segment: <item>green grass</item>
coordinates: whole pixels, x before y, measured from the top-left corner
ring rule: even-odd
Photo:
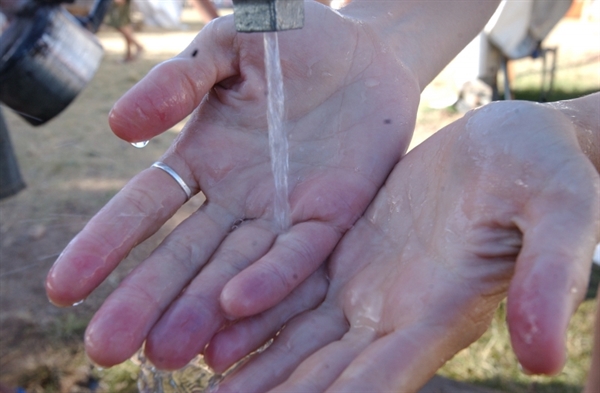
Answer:
[[[72,341],[70,340],[79,341],[83,336],[86,328],[89,322],[89,317],[82,317],[75,314],[65,314],[56,318],[50,329],[50,334],[54,340]]]
[[[130,361],[128,361],[117,366],[107,369],[96,369],[94,373],[97,378],[101,381],[101,389],[106,392],[123,393],[138,393],[139,391],[137,387],[137,379],[139,372],[139,366]]]
[[[515,100],[522,100],[540,102],[544,101],[551,102],[562,100],[569,100],[600,91],[597,89],[591,89],[582,91],[580,90],[574,90],[559,86],[558,88],[554,88],[548,95],[545,100],[541,99],[541,93],[539,89],[533,88],[518,88],[513,90]]]
[[[542,91],[548,88],[549,84],[549,78],[547,78],[545,86],[542,86],[542,68],[539,61],[528,59],[519,60],[514,63],[515,73],[511,88],[514,99],[533,101],[555,101],[572,99],[596,92],[600,91],[600,64],[596,58],[592,57],[586,60],[577,62],[570,62],[566,60],[558,63],[555,75],[553,87],[544,99]],[[499,80],[499,89],[503,91],[503,82]],[[502,91],[499,96],[504,98],[504,92]]]

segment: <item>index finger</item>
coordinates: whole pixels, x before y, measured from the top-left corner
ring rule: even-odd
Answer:
[[[179,55],[158,65],[116,102],[109,115],[109,124],[114,133],[121,138],[130,142],[139,142],[146,141],[172,127],[191,113],[215,84],[237,73],[236,60],[237,56],[233,44],[235,33],[232,18],[222,17],[205,26],[188,47]]]
[[[166,173],[156,168],[149,168],[134,177],[115,197],[95,215],[80,233],[70,242],[49,271],[46,282],[47,295],[54,304],[61,306],[70,306],[84,299],[103,281],[137,244],[141,243],[157,231],[177,210],[188,199],[183,191]],[[197,190],[191,181],[186,181],[191,187]]]

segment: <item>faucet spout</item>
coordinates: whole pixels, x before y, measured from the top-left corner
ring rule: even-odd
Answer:
[[[304,23],[304,0],[233,0],[233,10],[236,28],[237,32],[259,32],[278,31],[296,29],[302,28]]]

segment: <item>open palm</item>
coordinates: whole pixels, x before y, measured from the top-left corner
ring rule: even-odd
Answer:
[[[497,104],[478,110],[431,137],[401,160],[363,218],[345,235],[329,261],[330,288],[322,305],[291,320],[277,336],[272,345],[225,381],[219,391],[264,392],[278,384],[271,392],[413,392],[418,390],[446,360],[478,338],[486,330],[497,305],[508,293],[508,320],[514,351],[525,369],[534,373],[556,373],[561,369],[565,354],[564,339],[569,318],[585,294],[593,249],[600,236],[600,177],[581,150],[569,120],[559,112],[542,105],[513,102]],[[218,370],[226,369],[260,333],[250,318],[217,334],[207,349],[207,360]]]
[[[146,341],[147,356],[160,368],[178,368],[189,362],[230,318],[258,314],[279,302],[322,265],[346,230],[360,217],[411,139],[420,88],[408,70],[376,40],[367,27],[316,4],[306,3],[306,28],[278,34],[286,98],[285,125],[290,145],[289,195],[292,226],[281,232],[273,221],[274,185],[270,162],[267,127],[267,106],[262,35],[235,34],[232,17],[220,18],[207,26],[181,55],[158,66],[114,106],[110,120],[114,132],[128,142],[147,140],[172,126],[193,111],[193,116],[162,160],[179,174],[194,192],[203,191],[208,202],[172,232],[151,256],[136,268],[105,302],[88,327],[85,344],[92,359],[105,367],[127,360]],[[152,234],[185,202],[185,194],[167,174],[153,167],[135,177],[73,240],[50,271],[47,283],[48,295],[57,304],[70,305],[84,298],[107,277],[132,248]]]

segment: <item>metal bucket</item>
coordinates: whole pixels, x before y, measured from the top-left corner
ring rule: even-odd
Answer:
[[[60,5],[44,5],[33,7],[30,12],[22,13],[12,20],[0,39],[0,101],[15,111],[33,125],[43,124],[57,115],[68,106],[90,81],[97,70],[104,51],[93,33],[100,23],[111,0],[99,0],[91,15],[83,21],[77,19],[70,14]]]

